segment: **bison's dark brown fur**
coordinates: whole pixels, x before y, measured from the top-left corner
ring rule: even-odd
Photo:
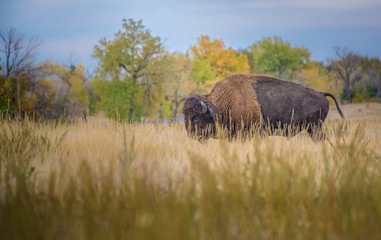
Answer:
[[[306,129],[314,139],[318,138],[322,138],[321,127],[328,113],[329,107],[329,101],[324,97],[329,96],[334,99],[339,113],[343,116],[335,98],[332,94],[319,92],[298,84],[263,75],[239,74],[229,76],[222,80],[216,83],[210,94],[201,96],[199,95],[191,96],[185,101],[183,111],[185,119],[185,127],[190,135],[207,138],[215,135],[216,127],[216,122],[226,129],[230,137],[234,136],[239,132],[247,133],[251,129],[268,129],[272,130],[279,129],[284,129],[288,135],[293,135],[302,129]]]

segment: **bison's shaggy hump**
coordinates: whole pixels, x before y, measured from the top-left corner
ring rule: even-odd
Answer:
[[[234,127],[237,131],[246,127],[250,127],[254,124],[261,126],[263,125],[263,119],[260,106],[257,100],[257,96],[251,85],[260,79],[260,75],[240,74],[235,75],[231,75],[216,83],[210,94],[206,95],[206,99],[210,101],[216,109],[217,115],[217,121],[225,127]]]

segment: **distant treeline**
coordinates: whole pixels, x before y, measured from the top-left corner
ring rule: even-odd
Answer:
[[[27,40],[13,28],[1,30],[0,35],[0,112],[12,118],[20,118],[28,116],[37,120],[44,119],[54,119],[71,120],[77,117],[84,117],[88,114],[93,115],[100,111],[104,111],[107,117],[122,121],[163,120],[172,121],[181,115],[182,104],[188,95],[208,93],[217,81],[231,74],[244,73],[264,74],[299,83],[317,90],[333,92],[344,103],[371,101],[381,101],[381,59],[357,55],[347,48],[335,47],[336,58],[329,60],[325,63],[312,61],[310,50],[302,46],[294,46],[277,36],[264,38],[245,49],[236,50],[226,47],[222,39],[211,39],[206,35],[200,36],[196,45],[191,46],[186,53],[169,52],[160,37],[152,36],[150,30],[140,21],[122,19],[122,29],[115,34],[113,39],[102,38],[95,47],[92,56],[99,63],[94,73],[90,75],[82,64],[77,65],[71,64],[67,66],[47,61],[37,66],[32,55],[37,51],[39,43],[34,39]]]

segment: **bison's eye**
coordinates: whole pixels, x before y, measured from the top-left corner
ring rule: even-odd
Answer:
[[[198,124],[200,120],[199,117],[195,116],[197,117],[195,117],[191,120],[196,124]]]

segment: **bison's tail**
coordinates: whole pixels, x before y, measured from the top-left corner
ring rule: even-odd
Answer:
[[[334,95],[333,95],[330,93],[325,92],[321,92],[321,94],[322,94],[326,97],[328,96],[332,98],[335,102],[337,109],[341,117],[344,119],[344,115],[341,110]]]

